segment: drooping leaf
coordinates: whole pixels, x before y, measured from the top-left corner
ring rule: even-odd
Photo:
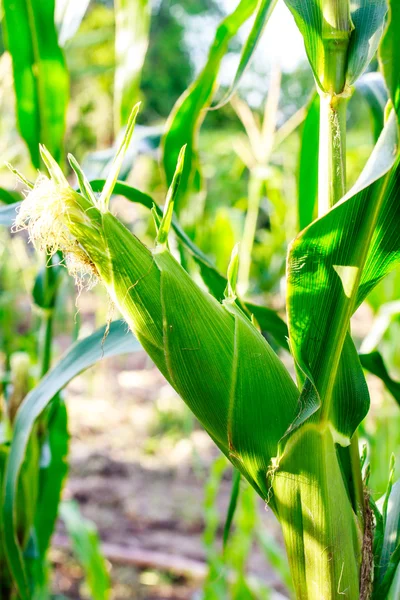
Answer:
[[[384,125],[384,114],[388,96],[382,76],[376,72],[370,72],[365,74],[356,81],[355,85],[356,91],[360,93],[368,104],[371,113],[373,124],[373,128],[375,141],[377,141]]]
[[[246,301],[246,306],[248,310],[255,318],[263,333],[269,334],[273,337],[280,347],[289,350],[288,339],[288,329],[286,324],[276,311],[267,307],[256,305]]]
[[[133,104],[139,100],[138,96],[141,73],[149,41],[150,16],[150,0],[115,0],[115,58],[116,62],[114,88],[114,108],[116,133],[127,121]]]
[[[67,459],[69,442],[68,424],[66,405],[58,396],[53,402],[47,425],[48,432],[42,448],[42,452],[39,476],[39,491],[38,504],[35,517],[36,538],[41,558],[44,559],[54,528],[57,516],[59,502],[63,485],[68,469]]]
[[[25,562],[29,578],[32,582],[34,599],[48,598],[48,571],[47,552],[56,522],[61,494],[68,468],[67,459],[69,436],[67,428],[67,414],[64,402],[58,396],[53,399],[51,407],[46,419],[46,435],[41,447],[38,480],[38,496],[34,518],[34,545],[34,551],[24,554]],[[41,426],[45,425],[42,420]]]
[[[367,354],[360,354],[360,360],[363,367],[373,374],[381,379],[389,392],[390,392],[400,407],[400,382],[394,380],[390,375],[387,369],[381,354],[377,351],[372,352]]]
[[[0,202],[5,203],[3,204],[9,205],[13,204],[21,200],[21,196],[18,192],[7,190],[3,188],[0,188]],[[0,208],[4,208],[2,207],[0,206]]]
[[[379,565],[375,566],[376,576],[374,581],[373,600],[380,600],[380,598],[387,598],[400,563],[400,483],[398,480],[388,491],[387,495],[379,500],[377,505],[381,512],[384,512],[386,503],[386,517],[383,513],[384,523],[384,533]],[[397,596],[388,596],[394,600]]]
[[[374,56],[378,48],[384,29],[387,10],[387,0],[355,0],[350,3],[351,9],[351,17],[354,27],[351,37],[347,61],[347,81],[349,85],[353,84],[364,71]]]
[[[306,419],[322,405],[322,418],[333,418],[333,427],[343,427],[339,433],[349,439],[367,410],[368,402],[361,390],[357,393],[351,408],[352,415],[344,416],[349,406],[339,406],[332,402],[333,383],[348,332],[350,316],[372,288],[393,266],[399,255],[400,241],[397,220],[399,186],[395,184],[400,174],[398,168],[391,169],[396,161],[397,145],[397,127],[395,118],[392,114],[361,176],[347,196],[327,213],[304,230],[291,245],[288,262],[288,317],[292,351],[299,368],[314,385],[303,390],[302,409],[299,415],[298,424]],[[353,389],[362,378],[361,367],[357,366],[355,351],[348,342],[346,352],[351,352],[354,358],[351,362],[357,370],[357,380],[349,373]],[[343,363],[343,368],[348,369],[350,355]]]
[[[238,497],[239,497],[241,475],[238,470],[234,469],[233,472],[232,482],[231,493],[228,509],[224,526],[223,537],[223,547],[226,547],[230,536],[232,524],[237,506]]]
[[[53,0],[4,0],[3,6],[7,45],[12,58],[18,125],[21,134],[29,149],[33,165],[38,168],[40,164],[39,143],[45,144],[57,161],[61,160],[65,127],[65,119],[69,93],[69,79],[63,54],[58,44],[54,18],[55,5]]]
[[[225,105],[232,97],[236,91],[245,72],[251,60],[270,17],[276,5],[277,0],[259,0],[255,19],[251,31],[247,38],[242,50],[239,64],[237,68],[233,82],[228,91],[224,96],[222,100],[218,103],[218,107]]]
[[[400,6],[397,0],[388,0],[389,8],[389,23],[384,36],[380,49],[379,56],[381,69],[385,78],[391,100],[399,118],[400,118]]]
[[[301,134],[301,144],[299,164],[298,183],[298,212],[299,230],[301,231],[313,221],[316,216],[317,210],[318,182],[318,164],[319,142],[319,95],[316,93],[309,103],[307,109],[307,115],[304,122]]]
[[[214,94],[217,77],[222,59],[227,51],[229,42],[236,34],[241,26],[253,13],[257,6],[257,0],[241,0],[234,12],[225,18],[218,27],[214,41],[209,52],[207,63],[197,78],[178,100],[166,124],[166,131],[163,142],[163,165],[168,187],[171,183],[181,146],[187,145],[185,164],[180,190],[174,211],[179,215],[184,202],[185,196],[192,186],[199,171],[197,151],[197,140],[198,132]]]
[[[36,420],[43,412],[55,395],[72,379],[84,370],[103,358],[136,351],[140,349],[140,345],[132,335],[127,333],[126,325],[122,320],[111,323],[108,335],[105,337],[105,327],[100,329],[90,336],[75,343],[52,369],[26,397],[17,414],[5,478],[5,485],[3,503],[4,535],[7,559],[14,581],[22,600],[31,600],[21,548],[16,536],[15,509],[17,498],[17,488],[21,470],[30,437]]]
[[[83,517],[76,502],[72,501],[63,501],[60,506],[60,516],[65,526],[72,543],[72,549],[84,571],[86,581],[92,600],[107,600],[110,596],[110,580],[105,559],[102,553],[100,542],[97,530],[93,522]]]

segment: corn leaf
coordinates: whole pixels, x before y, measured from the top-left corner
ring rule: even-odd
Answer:
[[[388,0],[389,6],[389,24],[386,30],[380,49],[379,55],[380,63],[386,82],[391,100],[399,118],[400,118],[400,6],[397,0]]]
[[[390,375],[387,369],[381,354],[377,351],[372,352],[367,354],[360,354],[360,359],[362,366],[374,375],[380,378],[389,392],[390,392],[400,407],[400,382],[394,380]]]
[[[356,0],[349,3],[350,11],[349,19],[337,23],[339,42],[347,36],[348,44],[346,74],[346,83],[350,85],[361,75],[369,63],[377,49],[383,30],[387,8],[386,0]],[[318,85],[322,91],[330,91],[324,87],[324,76],[329,57],[332,36],[335,28],[330,24],[331,17],[330,13],[325,15],[323,11],[336,11],[336,3],[332,3],[330,8],[321,0],[284,0],[294,17],[297,25],[303,36],[307,55]]]
[[[110,580],[105,559],[101,551],[101,546],[97,530],[95,524],[91,521],[83,517],[76,502],[72,501],[63,501],[60,506],[60,516],[65,525],[69,537],[72,543],[72,549],[84,571],[85,577],[90,593],[90,597],[94,600],[107,600],[110,596]]]
[[[400,483],[398,480],[388,491],[386,497],[381,498],[377,504],[384,518],[384,533],[379,565],[375,567],[376,577],[374,581],[373,600],[378,600],[382,598],[387,598],[398,568],[400,561]],[[395,600],[396,596],[388,596]]]
[[[307,115],[304,122],[301,134],[301,144],[299,164],[298,183],[298,218],[300,231],[312,222],[316,216],[317,210],[318,178],[319,129],[319,97],[316,93],[309,103],[307,109]]]
[[[377,51],[384,29],[387,10],[387,0],[355,0],[350,3],[351,9],[351,17],[354,27],[351,37],[348,54],[347,79],[348,84],[353,84],[364,71]]]
[[[116,133],[120,129],[121,125],[127,123],[133,104],[138,100],[141,72],[148,46],[150,23],[150,0],[116,0],[114,5],[115,15],[115,56],[114,105],[115,123]]]
[[[227,512],[224,526],[223,535],[223,548],[225,549],[228,543],[231,531],[231,529],[237,505],[240,489],[241,474],[237,469],[233,469],[231,493]]]
[[[6,470],[3,509],[5,549],[10,570],[19,594],[22,600],[30,600],[30,594],[21,546],[16,536],[15,509],[17,498],[17,490],[21,469],[35,422],[58,392],[74,377],[103,358],[139,350],[140,346],[133,336],[127,334],[125,322],[120,321],[111,322],[109,333],[102,344],[106,328],[100,329],[90,336],[75,343],[52,369],[26,397],[17,414],[12,442]]]
[[[375,142],[377,141],[384,125],[384,114],[385,108],[388,98],[388,96],[384,81],[381,75],[375,72],[370,72],[364,74],[355,84],[356,91],[361,95],[367,103],[371,112]]]
[[[325,215],[313,223],[301,233],[291,245],[288,261],[288,312],[291,347],[296,363],[312,384],[303,389],[302,406],[297,423],[303,422],[323,404],[321,418],[328,418],[340,435],[349,439],[368,409],[368,399],[364,394],[365,386],[355,350],[348,338],[349,318],[373,287],[395,264],[399,257],[400,240],[396,216],[399,204],[399,187],[397,181],[400,175],[400,168],[391,169],[396,161],[397,127],[393,112],[373,153],[358,181],[346,197]],[[340,368],[348,374],[347,381],[355,395],[349,406],[350,394],[341,394],[341,402],[332,402],[334,382],[345,341],[346,345],[346,356]],[[362,389],[356,390],[360,383]],[[352,363],[354,371],[349,368]]]
[[[53,401],[47,426],[48,432],[41,452],[42,456],[39,475],[39,495],[35,518],[35,527],[37,544],[41,559],[44,560],[47,551],[57,518],[57,511],[63,485],[68,469],[67,461],[69,442],[68,421],[65,403],[57,396]]]
[[[233,82],[228,91],[223,98],[218,104],[218,108],[226,104],[232,97],[236,91],[257,47],[259,41],[262,35],[270,17],[276,5],[277,0],[259,0],[257,9],[257,13],[251,30],[242,50],[239,63]]]
[[[20,194],[18,192],[7,190],[3,188],[0,188],[0,202],[1,202],[8,205],[13,204],[20,200],[21,198]],[[0,209],[2,208],[0,205]]]
[[[241,26],[253,13],[257,6],[257,0],[241,0],[234,12],[225,18],[218,27],[214,41],[208,55],[207,63],[197,78],[178,100],[166,124],[166,131],[163,141],[163,165],[168,186],[172,181],[178,156],[182,146],[187,145],[184,169],[180,189],[175,207],[178,216],[184,203],[185,196],[195,182],[199,180],[199,168],[197,150],[197,135],[213,97],[220,65],[223,58],[227,51],[230,40],[235,36]]]
[[[18,123],[19,130],[29,149],[33,165],[38,168],[40,164],[39,143],[45,144],[57,161],[61,161],[65,124],[65,118],[69,93],[69,80],[63,54],[58,44],[54,18],[54,0],[4,0],[3,6],[7,45],[12,58]]]
[[[31,551],[26,550],[24,556],[28,577],[32,583],[34,597],[45,598],[48,593],[48,565],[46,555],[54,529],[57,517],[58,507],[62,489],[68,469],[67,460],[69,436],[67,428],[67,414],[65,405],[58,395],[53,401],[48,418],[46,429],[46,437],[41,447],[40,466],[38,477],[38,496],[35,508],[34,523],[34,534],[29,542],[32,547]]]
[[[247,301],[245,305],[250,314],[254,316],[263,333],[271,335],[281,348],[289,351],[288,338],[288,329],[286,324],[283,320],[277,313],[277,312],[267,307],[256,305]]]

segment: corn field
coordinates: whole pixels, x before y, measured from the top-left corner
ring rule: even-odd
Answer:
[[[400,600],[400,446],[399,264],[400,256],[400,4],[395,0],[262,0],[155,2],[149,0],[2,0],[0,123],[2,151],[0,212],[0,597],[9,600],[156,598],[119,592],[113,583],[116,570],[93,523],[83,515],[69,488],[68,471],[74,457],[69,421],[70,383],[101,360],[133,355],[160,370],[160,379],[187,407],[185,427],[177,427],[180,443],[195,431],[206,431],[214,462],[207,465],[202,526],[206,570],[190,594],[157,597],[206,599]],[[59,592],[54,558],[61,529],[85,579],[83,592]],[[264,550],[265,570],[277,573],[278,586],[247,568],[256,543]],[[217,498],[226,479],[231,483],[230,499],[221,515]],[[274,57],[268,39],[283,40]],[[276,540],[269,529],[272,521],[280,526]],[[194,470],[197,458],[193,452],[188,465]]]

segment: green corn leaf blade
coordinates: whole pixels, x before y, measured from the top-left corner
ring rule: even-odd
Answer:
[[[400,407],[400,382],[394,380],[390,375],[387,369],[381,354],[377,350],[367,354],[360,354],[360,360],[363,368],[381,379],[387,389],[391,394],[399,405]]]
[[[17,492],[21,469],[27,450],[30,437],[36,420],[43,412],[57,393],[74,377],[103,358],[139,350],[140,346],[133,336],[127,335],[126,324],[121,321],[111,323],[109,333],[102,344],[106,328],[100,329],[90,336],[75,343],[52,369],[26,397],[17,414],[5,477],[5,485],[3,503],[4,535],[7,559],[17,589],[22,600],[30,600],[26,571],[20,545],[16,536],[15,510],[17,499]]]
[[[67,158],[70,165],[76,175],[80,191],[81,191],[82,195],[86,197],[86,199],[96,204],[96,198],[92,189],[81,167],[75,158],[72,154],[68,154]]]
[[[0,224],[7,227],[11,227],[15,220],[17,212],[21,206],[21,202],[18,202],[4,206],[0,206]]]
[[[88,8],[90,0],[56,0],[55,13],[55,20],[58,32],[58,41],[61,47],[64,47],[69,40],[73,37],[78,30]]]
[[[351,37],[347,60],[347,81],[349,85],[353,84],[364,71],[374,56],[381,40],[385,25],[385,20],[387,12],[387,0],[375,0],[372,2],[369,0],[355,0],[350,3],[351,9],[351,17],[354,27]]]
[[[257,519],[256,500],[256,496],[253,489],[249,486],[244,485],[241,491],[238,504],[236,516],[236,528],[231,538],[231,542],[227,548],[226,557],[227,564],[231,565],[233,570],[236,575],[236,579],[231,584],[229,597],[233,600],[253,600],[260,597],[257,589],[257,596],[251,589],[247,580],[246,566],[253,544]]]
[[[45,144],[57,161],[61,161],[65,126],[65,119],[69,93],[69,79],[63,54],[58,44],[54,18],[54,0],[32,0],[28,3],[23,0],[5,0],[3,4],[7,46],[12,56],[18,125],[21,134],[29,149],[33,165],[38,168],[40,164],[39,143]]]
[[[307,109],[307,114],[303,126],[301,134],[301,145],[299,162],[298,181],[298,218],[300,231],[310,224],[317,216],[318,173],[319,133],[319,95],[315,94],[309,103]]]
[[[38,495],[34,520],[34,552],[25,552],[24,557],[29,580],[33,583],[33,596],[39,600],[48,598],[48,564],[46,555],[54,529],[56,523],[60,498],[63,485],[68,470],[67,459],[69,436],[67,428],[67,414],[65,405],[58,395],[53,401],[47,420],[47,435],[41,448],[40,467],[38,475]]]
[[[37,544],[41,559],[44,560],[56,522],[59,503],[63,486],[68,469],[67,461],[69,444],[68,421],[65,403],[58,395],[53,401],[47,427],[48,431],[42,450],[42,455],[39,476],[39,492],[38,503],[35,518],[35,525]]]
[[[167,194],[163,216],[159,228],[156,239],[156,244],[160,246],[166,246],[174,212],[174,206],[177,194],[178,194],[180,183],[184,166],[184,160],[186,148],[186,145],[182,147],[178,156],[178,160],[173,178]]]
[[[140,103],[136,103],[132,109],[127,123],[123,138],[112,163],[103,188],[100,195],[99,202],[103,207],[104,210],[108,206],[109,200],[112,194],[126,154],[130,144],[134,129],[138,112],[140,107]]]
[[[248,310],[255,318],[263,334],[271,335],[281,348],[289,351],[288,338],[288,329],[286,324],[276,311],[267,307],[256,305],[247,301],[245,305]]]
[[[370,72],[365,74],[356,81],[355,86],[357,92],[362,95],[369,107],[372,117],[375,142],[377,141],[384,125],[384,118],[385,108],[388,98],[388,96],[384,81],[380,74],[375,72]]]
[[[400,119],[400,8],[399,3],[395,0],[388,0],[389,8],[389,23],[380,47],[379,56],[380,64],[388,89],[390,97],[399,119]]]
[[[396,184],[399,169],[391,169],[396,160],[397,126],[393,112],[373,153],[358,181],[346,197],[325,215],[313,223],[301,233],[291,245],[288,261],[288,313],[291,348],[299,369],[314,385],[304,387],[302,400],[303,408],[298,417],[297,425],[303,422],[323,404],[321,418],[329,419],[340,435],[350,438],[367,408],[368,403],[362,389],[355,391],[362,380],[361,367],[357,367],[356,353],[350,342],[346,343],[346,357],[341,368],[348,370],[348,364],[352,363],[357,373],[352,385],[355,396],[351,415],[346,415],[349,409],[348,400],[344,406],[332,404],[333,383],[338,369],[341,354],[348,332],[350,316],[372,288],[395,264],[399,250],[399,236],[396,216],[399,188]]]
[[[0,202],[5,204],[7,205],[14,204],[19,201],[21,200],[21,196],[18,192],[7,190],[3,188],[0,188]]]
[[[84,568],[85,580],[89,589],[92,600],[107,600],[110,596],[110,580],[105,559],[101,550],[101,546],[97,530],[95,524],[91,521],[83,517],[76,502],[72,501],[63,501],[60,506],[60,516],[65,526],[72,543],[72,549],[80,564]]]
[[[115,60],[114,101],[115,129],[117,133],[121,126],[127,122],[133,102],[138,99],[141,73],[149,41],[150,19],[150,0],[116,0],[114,5],[115,15]]]
[[[37,556],[36,538],[34,530],[34,524],[38,498],[38,494],[40,450],[38,436],[32,435],[28,442],[26,452],[22,462],[18,484],[14,515],[15,523],[15,531],[22,549],[25,563],[28,568],[28,574],[32,573],[31,567]],[[5,534],[4,536],[6,551],[6,557],[8,562],[8,544]],[[8,564],[14,580],[14,574],[10,563]],[[8,525],[4,517],[4,531]],[[28,576],[28,580],[32,586],[32,578]],[[5,482],[7,477],[8,461],[5,476]]]
[[[369,500],[369,504],[374,516],[375,526],[374,532],[373,547],[374,564],[374,568],[378,568],[379,564],[380,564],[383,544],[384,536],[384,528],[383,517],[381,512],[376,503],[370,495]],[[375,576],[375,581],[377,578]]]
[[[124,197],[128,200],[132,202],[141,204],[150,210],[153,207],[154,201],[151,196],[121,181],[117,181],[114,186],[113,193],[115,195],[120,195]],[[97,193],[101,192],[104,187],[106,180],[104,179],[95,179],[90,181],[90,185],[93,191]],[[160,210],[162,215],[161,208]]]
[[[395,567],[395,559],[392,563],[392,567],[395,571],[393,577],[390,577],[392,583],[391,584],[387,596],[387,600],[397,600],[400,595],[400,570],[399,566]],[[399,557],[399,550],[397,553]],[[389,575],[388,577],[387,579],[389,579]]]
[[[343,50],[344,71],[342,80],[338,84],[335,93],[340,93],[343,89],[345,84],[352,85],[366,68],[377,50],[383,31],[387,9],[386,0],[355,0],[346,7],[346,3],[326,2],[322,0],[284,0],[294,17],[297,25],[303,36],[307,55],[319,88],[325,92],[329,92],[329,63],[332,44],[344,45]],[[338,6],[342,6],[342,14],[339,10]]]
[[[220,516],[217,505],[218,496],[223,476],[226,471],[229,464],[224,456],[220,456],[214,462],[211,467],[210,474],[204,488],[204,501],[203,508],[204,512],[205,526],[203,536],[203,542],[205,547],[208,572],[202,591],[205,597],[210,600],[227,600],[227,576],[228,574],[218,547],[218,530],[220,523]]]
[[[375,575],[373,592],[372,596],[373,600],[390,597],[394,600],[395,596],[388,595],[400,563],[400,482],[398,481],[391,487],[387,508],[387,516],[384,530],[382,547],[380,557],[380,563],[375,568]],[[386,499],[384,495],[377,503],[378,507],[382,514]]]
[[[217,108],[221,107],[227,103],[232,97],[236,91],[245,72],[250,63],[259,41],[276,5],[277,0],[259,0],[257,8],[257,13],[252,28],[241,52],[240,60],[233,82],[228,91],[223,98],[218,104]]]
[[[7,593],[11,594],[12,583],[9,571],[7,565],[5,554],[4,541],[2,537],[0,537],[0,581],[2,582],[3,588],[5,594]],[[0,446],[0,489],[4,488],[3,487],[4,476],[9,450],[8,445],[2,443]],[[0,517],[0,528],[3,529],[3,519],[1,514]]]
[[[230,499],[223,532],[223,548],[225,549],[228,543],[231,531],[233,521],[237,506],[238,499],[240,490],[240,486],[241,474],[237,469],[233,469],[232,485]]]
[[[180,189],[175,206],[176,213],[179,215],[184,204],[185,196],[193,185],[195,180],[199,173],[199,168],[197,150],[197,142],[198,132],[206,114],[206,109],[211,105],[221,62],[227,51],[229,42],[236,34],[241,26],[253,13],[257,6],[257,0],[241,0],[234,12],[225,18],[218,27],[214,41],[208,55],[207,63],[197,78],[178,100],[167,122],[165,135],[163,141],[163,165],[168,186],[172,181],[180,149],[187,143],[185,163]]]

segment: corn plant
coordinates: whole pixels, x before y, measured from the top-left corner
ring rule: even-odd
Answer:
[[[40,153],[49,175],[41,175],[34,185],[24,180],[30,189],[18,212],[15,229],[27,229],[36,248],[52,255],[60,251],[80,287],[102,283],[143,348],[205,428],[216,445],[270,507],[281,524],[297,599],[363,598],[396,598],[399,594],[398,566],[400,557],[399,490],[392,471],[384,498],[375,505],[368,489],[368,469],[359,454],[357,431],[369,408],[369,391],[351,333],[351,316],[381,279],[398,264],[400,253],[398,119],[400,115],[400,13],[396,1],[286,0],[304,39],[319,98],[319,136],[317,218],[309,222],[290,245],[287,256],[287,316],[289,345],[296,373],[296,382],[260,332],[257,311],[237,295],[238,249],[234,249],[226,278],[222,277],[181,228],[174,213],[183,214],[190,206],[191,193],[200,191],[200,167],[195,138],[206,108],[212,100],[216,75],[230,38],[255,10],[255,22],[243,52],[233,90],[236,86],[276,2],[243,0],[219,28],[206,66],[194,84],[177,104],[169,120],[163,146],[163,160],[169,188],[163,213],[153,205],[157,233],[154,248],[146,248],[109,210],[112,193],[121,193],[151,208],[151,198],[117,181],[123,157],[132,136],[138,105],[131,112],[124,139],[105,183],[93,188],[73,156],[68,159],[77,176],[80,192],[73,189],[49,151],[42,145]],[[75,372],[76,366],[58,378],[50,371],[47,381],[28,396],[18,412],[6,471],[3,519],[5,550],[16,589],[23,600],[31,598],[15,509],[22,466],[36,421],[56,392]],[[383,130],[361,175],[349,191],[346,184],[346,109],[353,87],[379,48],[380,66],[389,95]],[[181,245],[195,258],[210,293],[201,288],[171,253],[168,242],[173,228]],[[304,212],[312,219],[313,209]]]

